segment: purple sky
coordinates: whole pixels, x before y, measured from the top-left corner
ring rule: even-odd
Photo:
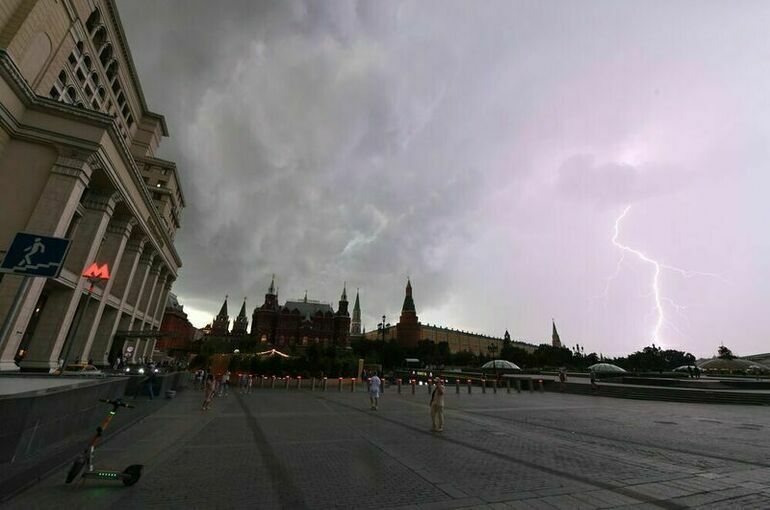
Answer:
[[[546,1],[284,2],[168,2],[119,0],[120,11],[149,105],[167,118],[171,134],[159,155],[177,161],[188,203],[176,244],[185,264],[174,290],[197,327],[209,322],[228,293],[233,316],[247,295],[249,313],[262,301],[272,273],[276,273],[282,300],[304,295],[336,303],[345,280],[352,300],[360,286],[365,327],[373,329],[382,313],[396,323],[407,275],[411,276],[420,321],[501,336],[506,327],[514,338],[537,343],[550,339],[550,320],[555,317],[563,342],[608,355],[626,354],[650,344],[658,317],[652,290],[654,266],[632,253],[613,245],[614,222],[629,205],[616,241],[660,262],[659,293],[664,319],[655,343],[709,357],[722,342],[739,355],[770,351],[770,231],[767,227],[770,150],[770,4],[763,2],[550,2]],[[668,266],[707,274],[681,274]]]

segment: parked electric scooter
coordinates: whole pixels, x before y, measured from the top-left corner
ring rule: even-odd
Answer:
[[[83,480],[89,478],[108,480],[121,480],[125,486],[132,486],[139,480],[143,466],[137,464],[128,466],[123,472],[94,469],[94,452],[97,441],[102,435],[120,407],[131,408],[135,407],[125,403],[121,399],[109,400],[100,399],[100,401],[111,405],[112,407],[107,416],[97,428],[94,436],[87,447],[82,454],[80,454],[71,467],[66,478],[66,483],[69,484],[77,478],[87,465],[87,470],[82,475]]]

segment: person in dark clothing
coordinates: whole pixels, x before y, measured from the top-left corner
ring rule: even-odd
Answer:
[[[146,381],[147,388],[150,400],[154,399],[154,386],[156,379],[156,374],[153,367],[149,367],[149,374]]]

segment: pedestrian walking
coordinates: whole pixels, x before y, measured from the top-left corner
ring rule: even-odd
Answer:
[[[205,385],[204,390],[204,399],[202,407],[202,410],[205,411],[210,409],[216,390],[216,382],[213,374],[208,374]]]
[[[560,384],[560,391],[564,393],[566,386],[565,381],[566,383],[566,370],[563,366],[559,371],[558,376]]]
[[[597,378],[595,370],[591,370],[590,373],[590,383],[592,392],[596,392],[599,388],[597,382]]]
[[[369,380],[369,393],[371,406],[371,410],[378,410],[378,403],[381,393],[381,380],[375,372]]]
[[[149,374],[146,380],[146,385],[150,400],[154,399],[154,386],[156,378],[156,374],[153,368],[151,366],[149,369]]]
[[[219,396],[227,396],[229,387],[230,372],[226,371],[221,378],[220,385],[220,389]]]
[[[251,374],[249,374],[246,381],[246,393],[249,394],[251,393],[254,381],[254,376]]]
[[[444,396],[445,390],[443,381],[440,377],[436,379],[435,387],[431,395],[430,407],[432,423],[432,432],[443,432],[444,420],[443,412],[444,408]]]

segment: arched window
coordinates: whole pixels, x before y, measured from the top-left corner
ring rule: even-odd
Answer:
[[[116,77],[117,73],[117,63],[114,59],[107,67],[106,70],[106,74],[109,80],[111,81]]]
[[[92,37],[92,40],[97,51],[100,50],[107,41],[107,32],[104,26],[99,26],[94,33]]]
[[[132,127],[133,123],[133,119],[131,115],[132,114],[130,114],[126,116],[126,121],[127,125],[129,128]]]
[[[106,96],[106,92],[104,88],[103,87],[99,87],[97,93],[100,99],[103,100],[104,100]]]
[[[100,21],[100,13],[98,9],[95,9],[89,16],[86,22],[86,28],[90,34],[96,28]]]
[[[76,102],[77,98],[77,94],[75,88],[71,86],[68,86],[65,93],[63,96],[63,100],[64,102],[69,104],[73,104]]]
[[[99,55],[100,61],[104,67],[109,63],[112,58],[113,52],[112,46],[109,42],[101,48]]]
[[[58,78],[58,83],[62,88],[67,85],[67,75],[66,73],[63,69],[59,74],[57,80]]]
[[[98,75],[96,72],[92,72],[90,76],[91,82],[94,86],[98,86],[100,82],[100,80]]]
[[[87,71],[91,71],[93,67],[92,64],[92,60],[90,56],[88,55],[84,55],[83,59],[83,63]]]

